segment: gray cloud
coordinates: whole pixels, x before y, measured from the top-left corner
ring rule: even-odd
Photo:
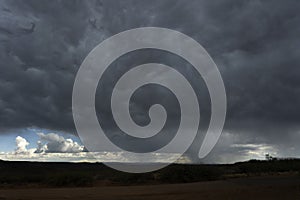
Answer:
[[[158,26],[178,30],[194,38],[206,48],[218,65],[224,80],[228,98],[228,114],[224,132],[230,132],[236,140],[228,141],[222,137],[212,156],[220,154],[238,157],[240,155],[238,147],[231,144],[263,144],[271,146],[278,150],[278,156],[299,155],[300,151],[298,143],[299,136],[300,100],[299,86],[300,44],[300,16],[298,12],[300,8],[300,2],[292,0],[282,1],[278,0],[270,1],[235,1],[231,0],[211,1],[128,1],[52,1],[42,2],[37,0],[21,1],[4,1],[0,2],[0,128],[3,131],[34,126],[54,130],[61,130],[75,133],[71,111],[71,95],[74,78],[81,63],[91,49],[106,38],[121,31],[141,26]],[[123,65],[133,58],[139,59],[130,65],[146,62],[154,58],[172,64],[181,63],[174,56],[151,52],[128,56],[116,64],[116,72],[105,81],[106,88],[99,89],[99,94],[106,94],[115,78],[113,75],[121,71]],[[140,115],[134,119],[140,123],[145,123],[148,119],[144,110],[148,107],[137,104],[139,101],[149,103],[144,98],[137,99],[131,111]],[[202,107],[204,121],[209,119],[209,104],[207,94],[198,97],[205,100]],[[205,90],[205,86],[196,84],[198,79],[188,67],[182,70],[198,88]],[[108,107],[100,101],[97,109],[106,115]],[[112,132],[116,130],[108,119],[105,126]],[[200,145],[192,145],[191,151],[195,152]],[[202,125],[204,131],[207,122]],[[183,61],[181,65],[188,66]]]

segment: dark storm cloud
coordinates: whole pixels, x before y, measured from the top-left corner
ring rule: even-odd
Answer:
[[[90,50],[106,38],[121,31],[133,28],[147,26],[156,26],[174,29],[182,32],[194,38],[205,47],[217,64],[222,74],[227,92],[228,102],[228,113],[224,131],[230,133],[236,139],[232,143],[270,144],[283,151],[285,146],[294,147],[294,152],[300,152],[296,142],[299,137],[300,101],[299,79],[300,71],[300,38],[300,17],[298,13],[300,8],[300,2],[294,0],[282,1],[278,0],[270,1],[236,1],[230,0],[216,1],[82,1],[0,1],[0,128],[4,130],[34,126],[42,128],[75,132],[71,112],[71,97],[73,82],[77,71],[81,63]],[[219,152],[230,151],[233,155],[235,150],[226,148],[220,139],[219,146]],[[199,148],[195,145],[191,148],[195,151]],[[293,154],[284,151],[282,155]]]
[[[95,29],[95,22],[91,27],[90,18],[101,17],[101,4],[97,3],[90,5],[89,2],[73,1],[52,2],[28,1],[1,1],[0,39],[1,45],[1,65],[0,70],[1,104],[3,108],[0,112],[1,124],[1,129],[12,128],[21,128],[29,126],[36,126],[44,128],[66,130],[73,130],[73,124],[71,114],[71,93],[75,74],[85,55],[93,48],[95,44],[101,41],[105,34]]]

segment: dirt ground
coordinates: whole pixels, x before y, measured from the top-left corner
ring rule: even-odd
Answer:
[[[234,199],[253,200],[253,199],[257,200],[261,199],[266,200],[270,199],[275,200],[279,199],[290,200],[300,200],[300,177],[296,176],[291,177],[287,176],[283,177],[264,177],[240,178],[221,181],[201,182],[197,183],[177,184],[159,185],[137,186],[102,186],[86,188],[29,188],[7,189],[0,189],[0,200],[7,200],[12,199],[16,200],[49,199],[57,199],[90,200],[94,199],[105,200],[153,200],[184,200],[189,199],[193,200],[200,199],[210,200],[213,199],[230,200]]]

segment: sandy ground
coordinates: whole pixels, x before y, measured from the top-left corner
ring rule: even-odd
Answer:
[[[159,200],[181,200],[192,199],[190,200],[202,199],[209,200],[214,199],[229,200],[233,199],[246,200],[260,199],[267,200],[269,199],[300,200],[300,177],[293,177],[269,177],[247,178],[242,178],[220,181],[205,182],[181,184],[137,186],[104,186],[85,188],[46,188],[0,189],[0,200],[12,199],[16,200],[47,199],[57,199],[90,200],[94,199],[105,200],[148,200],[152,199]]]

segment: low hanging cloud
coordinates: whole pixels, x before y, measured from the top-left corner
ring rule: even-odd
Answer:
[[[234,163],[238,161],[245,161],[253,159],[260,160],[265,160],[266,153],[274,157],[281,158],[291,157],[290,156],[286,156],[285,152],[282,152],[279,146],[273,144],[266,141],[261,143],[260,140],[255,141],[250,137],[246,139],[243,135],[239,135],[229,132],[224,132],[221,136],[218,144],[212,151],[210,155],[203,160],[204,163],[220,163],[224,164],[229,163]]]
[[[84,150],[84,146],[81,145],[71,139],[65,139],[64,137],[54,133],[45,134],[43,133],[36,133],[39,137],[36,148],[32,148],[28,149],[30,143],[24,138],[18,135],[15,140],[16,142],[16,147],[14,151],[10,152],[0,152],[0,160],[19,161],[28,161],[51,162],[92,162],[90,163],[99,162],[103,162],[134,163],[138,162],[147,163],[159,163],[170,162],[173,158],[178,156],[177,154],[163,153],[153,153],[155,156],[144,157],[142,161],[140,158],[141,157],[129,156],[124,152],[88,152]],[[191,163],[191,160],[187,156],[183,156],[177,160],[176,163]]]
[[[84,146],[79,144],[71,139],[66,139],[63,137],[57,134],[53,133],[46,134],[42,133],[37,133],[37,134],[40,138],[41,139],[37,142],[37,146],[38,145],[36,150],[35,153],[43,153],[41,152],[50,153],[76,153],[81,152],[84,150]]]

